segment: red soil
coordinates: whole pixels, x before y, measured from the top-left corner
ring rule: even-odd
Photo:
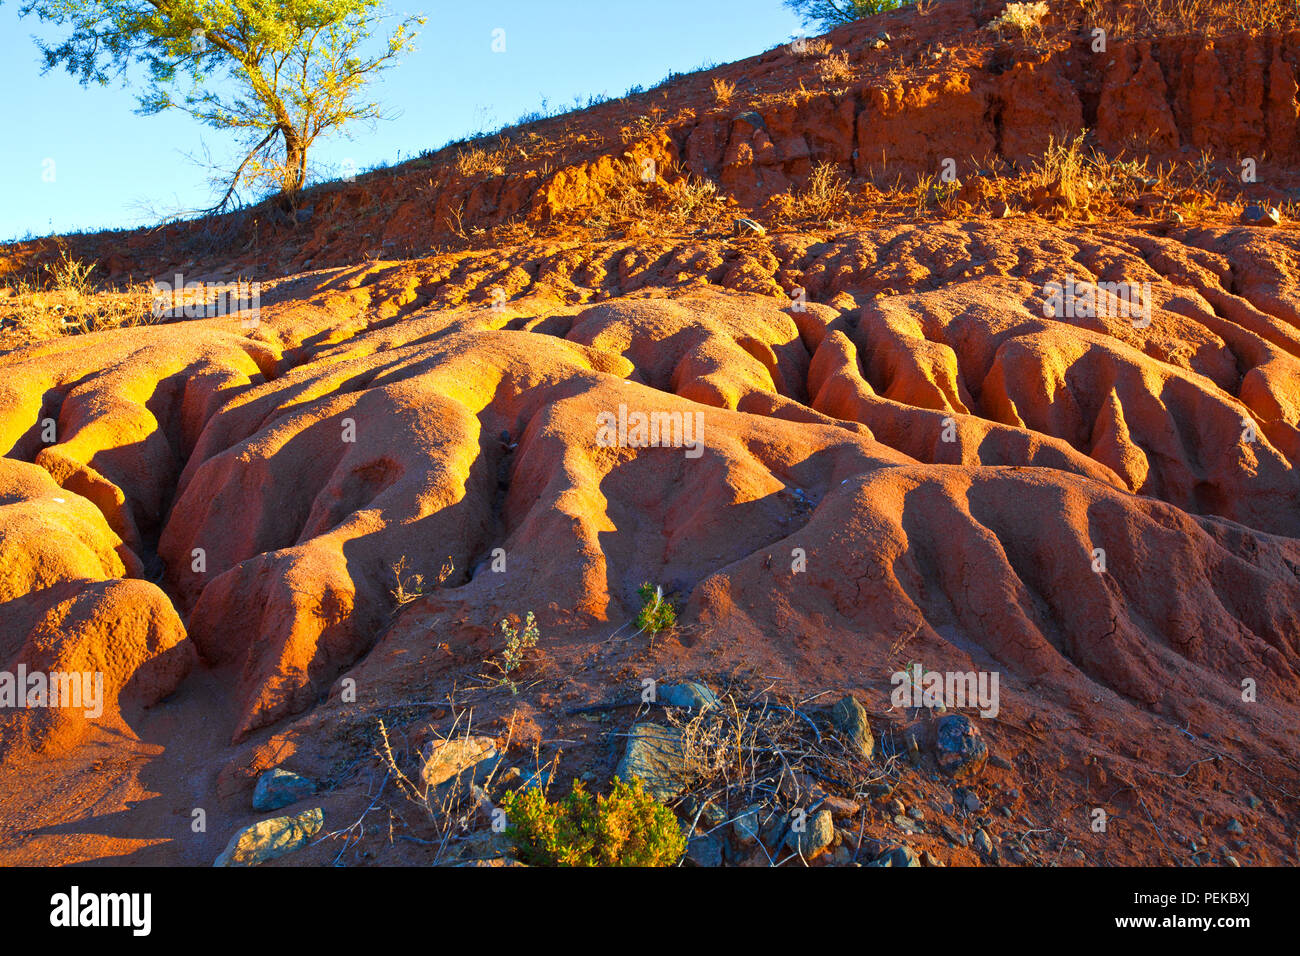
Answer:
[[[1294,863],[1300,728],[1300,243],[1295,232],[1207,221],[1177,226],[1129,218],[1090,224],[1029,216],[867,224],[731,240],[714,235],[592,240],[571,223],[599,204],[624,163],[616,102],[535,128],[584,130],[553,176],[514,174],[469,185],[446,166],[410,166],[321,192],[306,228],[265,227],[269,247],[203,260],[215,276],[262,264],[294,273],[266,293],[257,330],[226,317],[69,337],[0,356],[0,669],[103,670],[109,702],[103,719],[0,713],[0,862],[211,862],[235,828],[254,820],[247,798],[255,773],[282,761],[335,785],[322,800],[329,830],[355,820],[372,798],[353,768],[375,717],[403,707],[422,724],[450,725],[447,691],[481,673],[501,617],[536,611],[543,637],[525,690],[474,691],[475,725],[564,754],[564,777],[616,763],[600,731],[566,709],[636,691],[641,677],[687,674],[802,692],[855,692],[880,726],[892,726],[889,674],[914,659],[935,670],[998,670],[1003,704],[982,732],[1002,762],[987,773],[1024,821],[1066,835],[1091,863],[1182,863],[1190,840],[1220,845],[1229,817],[1250,826],[1243,862]],[[975,29],[988,15],[949,3],[953,16],[894,15],[832,34],[864,72],[853,86],[749,113],[709,106],[707,78],[727,76],[763,95],[795,89],[815,68],[780,50],[666,87],[663,130],[631,147],[713,178],[748,212],[829,157],[861,176],[883,148],[893,173],[935,169],[943,156],[1033,156],[1057,127],[1091,125],[1106,148],[1145,128],[1165,152],[1264,153],[1278,170],[1300,159],[1296,98],[1300,35],[1231,38],[1211,46],[1182,37],[1118,47],[1098,70],[1076,48],[1019,60]],[[1066,280],[1150,282],[1152,319],[1043,317],[1042,285]],[[600,447],[596,416],[620,408],[701,416],[703,449]],[[448,211],[464,205],[466,223],[487,229],[519,216],[539,229],[528,241],[357,266],[358,251],[436,246]],[[654,642],[627,637],[641,581],[660,582],[679,605],[682,628]],[[129,237],[110,261],[116,272],[167,274],[187,227]],[[904,57],[944,40],[948,58],[891,89],[878,79],[899,48],[876,52],[866,42],[882,29],[905,36]],[[429,581],[449,556],[455,569],[441,588],[393,614],[393,565],[402,557]],[[423,859],[416,844],[366,843],[382,863]],[[327,862],[338,850],[326,843],[280,862]],[[1104,838],[1088,830],[1094,806],[1117,820]],[[14,269],[43,253],[30,245],[8,251]],[[976,863],[971,851],[934,844],[952,862]],[[206,809],[207,833],[191,832],[193,809]],[[342,702],[343,678],[356,681],[357,702]],[[794,287],[807,289],[807,310],[790,307]],[[44,420],[57,421],[57,442],[42,442]]]

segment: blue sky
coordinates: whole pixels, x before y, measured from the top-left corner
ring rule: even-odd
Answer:
[[[331,169],[350,161],[360,169],[403,159],[481,130],[492,129],[546,105],[551,110],[596,95],[618,96],[637,83],[648,87],[671,72],[732,61],[772,48],[802,31],[798,19],[778,0],[657,0],[653,3],[624,3],[617,0],[465,0],[412,7],[388,0],[390,12],[428,15],[415,52],[373,84],[374,98],[399,117],[318,143],[311,160]],[[132,86],[83,87],[65,72],[43,73],[33,34],[50,39],[55,35],[33,18],[19,19],[17,0],[0,3],[0,87],[3,91],[7,130],[0,151],[0,241],[55,232],[145,225],[180,210],[201,208],[213,199],[207,171],[189,156],[228,160],[235,150],[220,134],[179,113],[146,117],[135,114],[138,72]],[[492,32],[505,29],[505,53],[492,52]]]

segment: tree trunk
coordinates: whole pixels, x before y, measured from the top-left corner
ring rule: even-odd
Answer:
[[[281,179],[283,196],[290,197],[295,196],[302,188],[305,182],[306,168],[306,147],[297,131],[286,125],[283,129],[286,153]]]

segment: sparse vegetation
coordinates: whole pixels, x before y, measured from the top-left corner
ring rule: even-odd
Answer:
[[[735,83],[719,77],[715,77],[712,82],[712,87],[716,101],[719,106],[725,107],[729,105],[735,93]]]
[[[646,793],[639,779],[629,783],[616,779],[608,795],[591,795],[580,781],[575,783],[572,792],[562,800],[550,802],[540,788],[529,788],[508,793],[501,803],[509,820],[507,832],[523,862],[543,866],[622,866],[651,867],[672,865],[682,856],[687,842],[673,812]]]
[[[849,63],[847,51],[840,51],[821,60],[818,66],[818,73],[823,82],[832,85],[846,83],[853,79],[854,73]]]
[[[775,196],[772,204],[775,216],[780,220],[790,222],[807,221],[830,222],[847,217],[848,211],[849,192],[847,179],[836,164],[824,160],[814,167],[804,188],[796,192]]]
[[[1086,26],[1103,28],[1110,36],[1131,38],[1176,33],[1186,33],[1210,37],[1244,31],[1292,30],[1300,27],[1300,5],[1291,0],[1078,0]]]
[[[1042,22],[1049,13],[1049,8],[1045,0],[1038,0],[1038,2],[1015,2],[1007,4],[999,16],[988,24],[988,28],[1005,38],[1013,35],[1032,42],[1041,43],[1043,36]]]
[[[457,151],[455,162],[455,167],[460,176],[470,179],[488,176],[499,176],[505,174],[510,142],[501,136],[497,148],[489,148],[479,145],[470,145]]]
[[[406,555],[403,555],[392,568],[396,583],[390,593],[398,610],[420,598],[426,593],[423,574],[409,572]],[[455,570],[452,558],[448,557],[439,572],[434,586],[439,586],[445,582]]]
[[[0,290],[0,349],[16,347],[43,340],[100,330],[138,326],[153,323],[153,288],[148,283],[129,283],[121,288],[97,287],[91,278],[97,267],[73,256],[65,246],[60,246],[57,261],[43,263],[36,271],[36,278],[20,278]]]
[[[653,635],[676,626],[676,614],[672,603],[666,600],[663,595],[662,586],[654,586],[647,582],[638,587],[638,591],[643,603],[636,619],[637,628]]]
[[[501,671],[501,683],[510,683],[512,674],[521,666],[528,651],[536,647],[540,634],[533,611],[528,611],[522,629],[517,625],[512,624],[506,618],[500,621],[499,628],[505,644],[500,656],[501,660],[493,663]]]
[[[641,165],[630,163],[625,166],[625,176],[608,191],[603,205],[589,221],[589,225],[606,229],[627,225],[644,234],[665,235],[717,230],[727,215],[727,202],[714,182],[685,173],[675,167],[662,170],[663,174],[672,178],[666,180],[658,176],[651,180],[641,178]]]

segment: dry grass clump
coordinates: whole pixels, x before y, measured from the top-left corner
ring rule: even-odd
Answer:
[[[380,718],[374,752],[383,776],[365,813],[349,826],[325,835],[322,839],[341,839],[343,844],[335,860],[335,866],[347,851],[360,845],[369,834],[384,833],[388,842],[399,839],[432,848],[434,864],[465,854],[470,856],[499,855],[506,847],[491,826],[496,809],[490,795],[499,790],[503,762],[499,761],[489,770],[477,775],[466,770],[434,788],[424,782],[418,769],[409,774],[402,767],[422,764],[423,757]],[[446,735],[435,735],[435,740],[467,743],[477,735],[470,718],[460,719],[468,711],[461,711]],[[366,820],[372,812],[385,822],[376,826]],[[512,732],[508,732],[499,754],[509,749]],[[405,799],[390,802],[394,795]]]
[[[675,167],[664,171],[671,179],[657,177],[648,181],[642,179],[635,164],[627,164],[625,176],[608,191],[603,202],[594,209],[589,224],[599,230],[631,227],[634,232],[651,235],[695,234],[714,231],[722,227],[728,216],[728,204],[714,182],[686,173]]]
[[[850,196],[847,178],[838,165],[824,160],[814,167],[805,186],[801,190],[776,195],[771,202],[773,217],[782,222],[803,222],[812,221],[827,223],[842,221],[850,216]]]
[[[719,705],[702,711],[668,710],[664,720],[680,732],[685,769],[692,782],[687,802],[696,809],[685,817],[700,834],[722,831],[748,812],[755,814],[762,832],[757,844],[773,866],[798,856],[797,851],[782,848],[793,821],[791,810],[807,806],[814,798],[814,787],[858,802],[871,798],[874,787],[898,772],[897,757],[881,754],[872,762],[845,744],[830,727],[824,714],[811,709],[817,697],[801,699],[778,697],[765,691],[744,702],[729,690],[719,695]],[[700,825],[701,813],[708,805],[724,812],[722,822],[707,826]]]
[[[1195,34],[1210,37],[1232,33],[1258,31],[1286,31],[1300,28],[1300,5],[1293,0],[1080,0],[1085,23],[1090,27],[1098,27],[1117,37],[1136,37],[1175,34]]]
[[[505,174],[511,148],[505,137],[501,137],[495,147],[472,144],[458,150],[455,160],[455,167],[461,177],[469,179],[491,176],[500,176]]]
[[[842,84],[851,81],[855,75],[849,63],[848,53],[844,50],[826,57],[818,64],[818,73],[822,81],[829,85]]]
[[[395,578],[395,587],[389,591],[397,611],[428,593],[424,583],[424,575],[410,572],[405,554],[392,567]],[[434,586],[440,586],[454,573],[454,563],[450,555],[444,562],[437,575]]]
[[[1033,43],[1041,43],[1044,38],[1043,21],[1049,14],[1049,7],[1045,0],[1038,0],[1038,2],[1016,2],[1008,3],[999,16],[989,23],[987,28],[1004,38],[1017,37]]]
[[[99,330],[138,326],[154,322],[152,286],[144,283],[130,284],[124,288],[98,287],[91,279],[96,266],[74,259],[65,248],[61,248],[59,260],[44,265],[35,279],[22,278],[0,289],[0,350],[16,348],[36,342]]]
[[[729,105],[733,98],[735,93],[735,84],[720,77],[715,77],[712,82],[712,87],[716,103],[723,108]]]

